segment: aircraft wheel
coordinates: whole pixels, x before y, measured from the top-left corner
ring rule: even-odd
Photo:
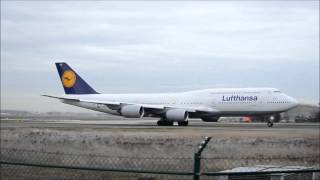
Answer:
[[[158,122],[157,120],[157,125],[159,126],[163,126],[163,121],[159,120]]]
[[[267,125],[268,127],[272,127],[273,126],[273,122],[268,122]]]
[[[166,124],[168,126],[173,126],[174,123],[172,122],[167,121]]]
[[[163,120],[159,120],[158,122],[157,120],[157,125],[160,126],[173,126],[173,122],[171,122]]]
[[[188,121],[181,121],[183,122],[178,122],[178,125],[181,126],[188,126]]]

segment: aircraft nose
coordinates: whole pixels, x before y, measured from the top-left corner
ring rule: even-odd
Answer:
[[[299,102],[295,99],[291,97],[290,96],[290,101],[292,105],[292,107],[295,107],[299,105]]]
[[[299,102],[294,98],[287,95],[284,95],[286,100],[289,102],[288,107],[289,109],[290,107],[290,109],[295,107],[299,105]]]

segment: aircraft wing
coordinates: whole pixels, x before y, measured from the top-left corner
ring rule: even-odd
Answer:
[[[54,96],[48,95],[41,95],[45,97],[53,98],[61,100],[65,100],[76,101],[81,101],[78,99],[66,98]]]
[[[196,107],[186,107],[175,105],[176,106],[164,105],[156,105],[152,104],[136,103],[125,102],[105,101],[101,101],[85,99],[75,99],[71,98],[59,97],[47,95],[43,95],[43,96],[67,101],[73,101],[89,103],[104,105],[111,109],[116,110],[117,110],[124,106],[129,105],[136,105],[141,106],[146,110],[156,114],[162,113],[169,109],[184,109],[189,112],[194,113],[200,112],[201,113],[215,113],[220,112],[217,110],[212,108],[200,106]]]

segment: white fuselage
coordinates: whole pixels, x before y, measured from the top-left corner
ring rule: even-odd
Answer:
[[[282,112],[297,106],[298,102],[293,98],[273,88],[218,88],[216,89],[210,89],[191,91],[179,93],[129,94],[101,94],[79,95],[64,95],[64,97],[85,100],[116,102],[123,102],[135,104],[162,105],[161,106],[175,107],[185,109],[191,108],[214,109],[212,116],[231,116],[254,115],[258,115],[278,113]],[[104,112],[116,115],[121,115],[118,111],[108,107],[97,104],[82,102],[76,102],[62,101],[65,103],[102,112]],[[197,118],[196,114],[189,116]]]

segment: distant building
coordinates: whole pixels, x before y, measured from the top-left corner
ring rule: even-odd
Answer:
[[[320,122],[319,118],[320,112],[319,105],[314,105],[302,104],[298,106],[281,114],[282,119],[288,122]]]
[[[280,114],[280,121],[283,122],[320,122],[320,109],[319,105],[300,104],[296,107]],[[265,122],[268,120],[268,117],[260,116],[252,116],[249,121],[248,121],[247,117],[222,117],[218,120],[220,121],[229,122]]]

